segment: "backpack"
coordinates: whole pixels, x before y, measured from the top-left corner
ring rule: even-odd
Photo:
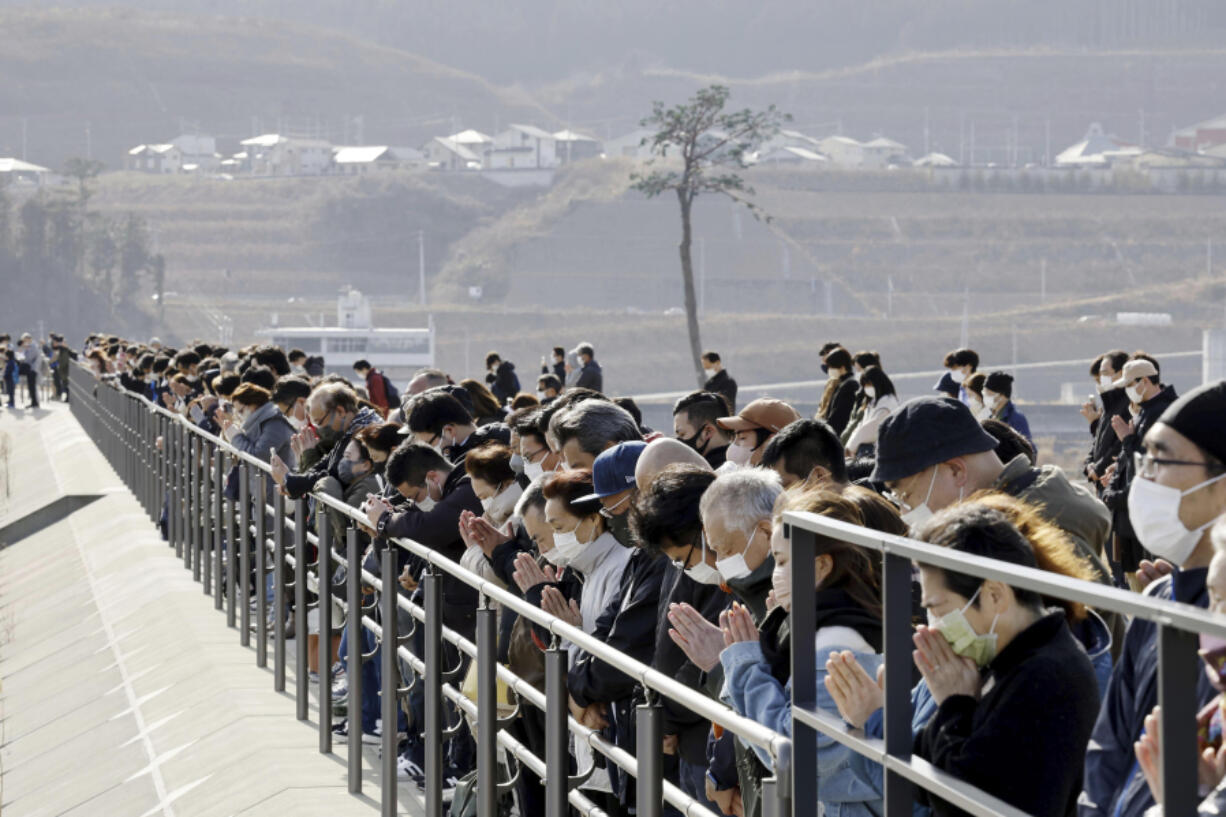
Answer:
[[[383,378],[385,395],[389,409],[393,409],[400,406],[401,396],[398,390],[390,379],[383,373],[379,371],[379,375]]]

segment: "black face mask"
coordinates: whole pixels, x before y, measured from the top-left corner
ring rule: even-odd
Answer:
[[[828,372],[828,367],[826,363],[822,363],[820,367],[823,374],[827,374]]]
[[[702,451],[698,444],[698,440],[702,433],[702,428],[691,437],[687,438],[677,437],[676,439],[697,452],[701,454]]]

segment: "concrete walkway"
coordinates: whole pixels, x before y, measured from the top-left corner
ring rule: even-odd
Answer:
[[[253,648],[241,648],[238,636],[191,577],[63,405],[52,405],[35,416],[0,410],[0,435],[8,435],[10,494],[0,501],[0,529],[63,495],[102,494],[100,499],[21,541],[0,544],[0,816],[83,815],[110,817],[269,815],[365,817],[378,813],[379,786],[375,746],[367,749],[363,796],[347,793],[343,743],[330,756],[319,755],[313,688],[311,723],[300,723],[294,717],[292,660],[285,693],[274,693],[269,647],[269,669],[256,668]],[[411,785],[400,786],[400,814],[422,814],[420,796]]]

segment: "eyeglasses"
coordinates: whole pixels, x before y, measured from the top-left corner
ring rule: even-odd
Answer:
[[[526,460],[526,462],[534,463],[537,459],[538,455],[543,455],[548,452],[548,448],[541,448],[534,452],[530,453],[525,452],[520,455]]]
[[[1201,461],[1191,461],[1161,458],[1153,456],[1150,452],[1135,452],[1133,456],[1134,471],[1137,475],[1147,479],[1152,479],[1156,474],[1156,466],[1172,467],[1177,466],[1198,466],[1203,467],[1210,471],[1219,471],[1226,467],[1218,464]]]

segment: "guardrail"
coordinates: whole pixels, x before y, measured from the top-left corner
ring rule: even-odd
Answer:
[[[366,518],[352,507],[320,493],[309,498],[349,519],[342,555],[336,552],[326,523],[317,536],[306,530],[307,500],[296,500],[288,516],[284,496],[268,491],[269,466],[144,398],[96,381],[88,369],[73,366],[71,411],[155,523],[166,508],[168,543],[239,634],[241,645],[249,646],[254,585],[257,666],[268,666],[267,577],[272,576],[274,689],[286,690],[286,599],[293,592],[295,624],[295,709],[298,720],[308,720],[310,707],[306,632],[308,609],[318,609],[321,656],[330,656],[330,635],[346,629],[349,653],[348,704],[351,732],[347,753],[349,790],[362,791],[362,743],[352,728],[361,710],[362,684],[361,661],[372,660],[374,652],[363,654],[363,628],[374,635],[381,649],[382,697],[381,813],[390,816],[397,811],[396,728],[399,703],[412,687],[400,687],[399,657],[425,687],[425,797],[427,817],[443,817],[443,743],[450,736],[443,712],[444,698],[475,720],[479,817],[496,817],[498,792],[515,783],[497,780],[499,747],[543,779],[547,817],[566,817],[569,806],[594,817],[606,814],[578,789],[588,776],[567,774],[571,736],[635,778],[638,817],[657,817],[666,802],[688,817],[717,817],[663,777],[661,695],[769,753],[777,775],[762,782],[765,817],[784,817],[793,813],[792,741],[605,644],[421,544],[404,538],[389,541],[426,561],[421,606],[401,595],[391,546],[383,550],[380,577],[361,568],[358,527]],[[633,756],[570,717],[567,702],[567,652],[558,646],[562,638],[634,678],[646,691],[647,702],[636,707],[637,745]],[[492,602],[539,625],[555,636],[544,660],[544,694],[497,662],[496,614]],[[496,680],[504,681],[516,695],[518,706],[534,706],[545,714],[545,758],[537,757],[505,730],[514,717],[498,717]],[[474,643],[442,625],[443,572],[479,591]],[[444,641],[476,661],[477,700],[475,705],[453,685],[459,669],[443,667]],[[322,754],[332,751],[332,711],[326,672],[320,672],[319,747]],[[333,569],[346,567],[343,626],[332,623]],[[239,464],[238,501],[224,497],[227,461]],[[414,656],[405,643],[421,626],[425,654]],[[405,635],[397,632],[397,611],[408,613],[415,625]],[[364,605],[363,586],[373,588],[379,600]],[[809,814],[815,801],[799,811]],[[310,561],[308,545],[318,554]]]
[[[912,755],[911,587],[913,562],[998,581],[1050,597],[1077,601],[1095,608],[1155,622],[1158,628],[1159,702],[1161,713],[1162,776],[1165,817],[1195,816],[1199,802],[1197,781],[1196,686],[1200,672],[1197,634],[1203,632],[1226,638],[1226,617],[1192,606],[959,552],[867,529],[810,513],[793,511],[784,513],[785,530],[791,544],[792,598],[791,626],[793,761],[795,768],[815,767],[818,732],[883,765],[885,772],[884,817],[910,817],[916,785],[979,817],[1020,817],[1024,812]],[[883,655],[903,657],[885,661],[884,680],[883,739],[874,739],[816,708],[814,561],[819,534],[882,554]],[[817,802],[821,782],[811,775],[795,774],[792,795],[798,815],[816,813],[806,805]]]

